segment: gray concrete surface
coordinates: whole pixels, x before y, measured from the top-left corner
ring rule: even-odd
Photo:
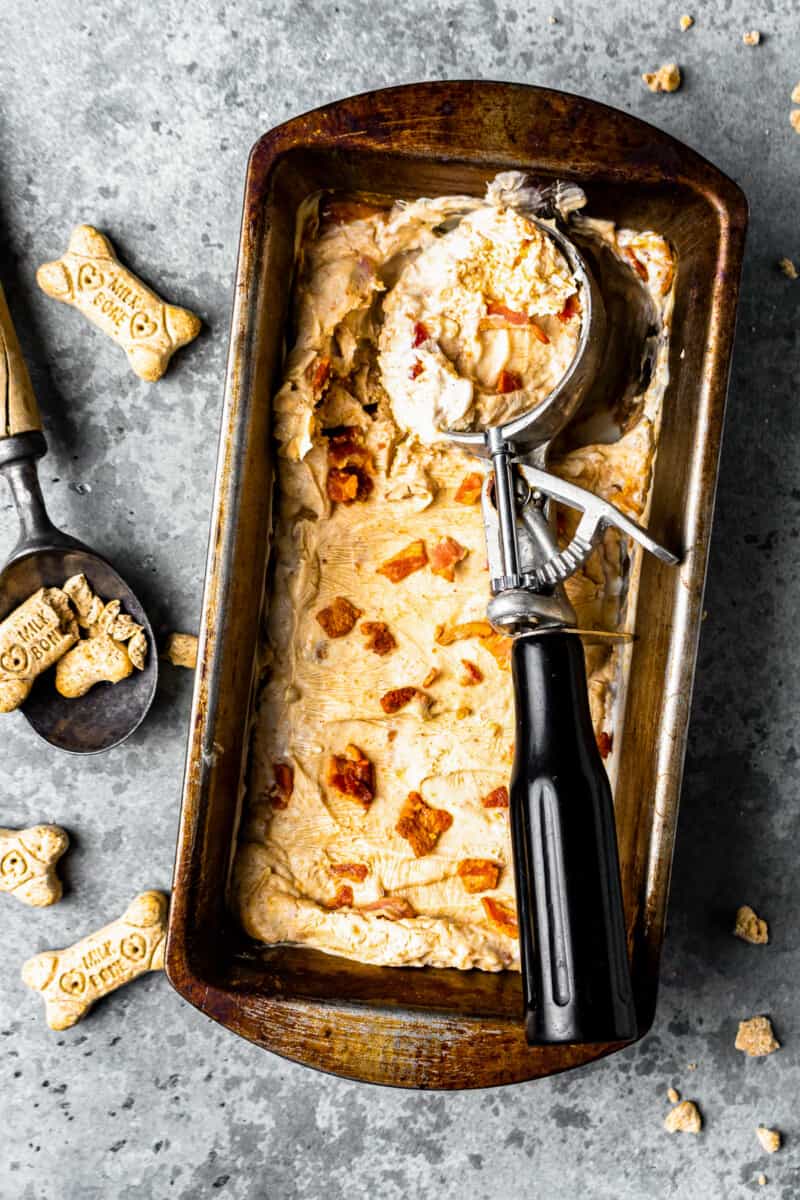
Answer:
[[[383,3],[154,0],[151,4],[5,1],[0,18],[0,263],[44,412],[51,448],[41,473],[52,513],[122,567],[162,627],[194,628],[198,618],[244,168],[249,146],[261,132],[293,114],[345,94],[395,82],[476,76],[538,83],[578,91],[646,117],[701,151],[745,186],[752,217],[716,528],[657,1021],[651,1035],[630,1051],[564,1078],[482,1093],[428,1096],[354,1085],[289,1065],[225,1033],[181,1001],[159,975],[120,992],[77,1028],[59,1036],[45,1029],[41,1003],[18,979],[18,965],[38,948],[62,945],[116,913],[144,886],[169,887],[191,684],[190,675],[165,668],[156,708],[137,738],[98,760],[73,760],[40,745],[20,717],[2,719],[0,825],[58,820],[72,832],[64,902],[37,912],[0,895],[0,1196],[9,1200],[101,1200],[138,1197],[311,1198],[445,1196],[638,1200],[800,1195],[800,1045],[797,847],[800,784],[798,598],[800,505],[797,321],[800,287],[776,271],[779,256],[800,254],[796,200],[800,141],[788,122],[800,21],[792,0],[688,5],[697,26],[681,34],[678,4],[649,0],[577,7],[558,0]],[[64,249],[71,227],[84,219],[108,231],[129,264],[204,317],[205,333],[156,387],[139,383],[116,348],[34,287],[34,268]],[[769,1011],[784,1048],[768,1060],[746,1060],[732,1048],[737,1019]],[[661,1127],[670,1083],[701,1104],[706,1123],[701,1137],[668,1137]],[[729,935],[733,911],[746,900],[771,920],[773,943],[750,948]],[[652,96],[638,76],[672,58],[684,68],[685,85],[673,96]],[[761,1153],[753,1130],[760,1121],[783,1129],[786,1147],[772,1159]],[[0,554],[16,536],[6,492],[0,496]],[[759,47],[743,47],[741,33],[755,26],[765,34]]]

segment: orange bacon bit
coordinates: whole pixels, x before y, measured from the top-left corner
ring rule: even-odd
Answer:
[[[481,798],[481,803],[484,808],[503,808],[507,809],[509,806],[509,795],[507,786],[503,785],[494,789],[489,793]]]
[[[500,372],[496,384],[495,391],[499,394],[506,394],[522,388],[522,380],[519,374],[504,368]]]
[[[490,316],[496,316],[501,317],[509,324],[516,326],[526,326],[531,323],[531,319],[527,314],[514,311],[501,303],[492,301],[487,304],[487,314]]]
[[[344,907],[352,907],[354,900],[353,889],[348,885],[342,885],[337,888],[333,900],[326,906],[330,909],[338,909]]]
[[[418,695],[418,688],[411,686],[405,686],[399,688],[393,689],[384,694],[380,699],[380,703],[384,712],[388,714],[393,714],[399,711],[410,703]]]
[[[323,608],[314,616],[329,638],[338,638],[350,634],[363,610],[357,609],[346,597],[336,596],[330,605]]]
[[[596,736],[597,745],[602,758],[605,760],[611,753],[613,746],[613,735],[605,731],[601,731]]]
[[[573,293],[568,297],[562,310],[557,315],[558,320],[566,324],[574,316],[581,312],[580,304],[577,293]]]
[[[434,635],[436,643],[443,646],[449,645],[456,641],[469,639],[474,637],[481,638],[489,638],[494,632],[490,622],[482,620],[475,620],[453,626],[449,629],[442,625],[437,627]]]
[[[409,378],[414,381],[422,372],[424,368],[422,363],[420,360],[416,360],[409,371]]]
[[[440,576],[449,582],[454,582],[455,576],[455,565],[465,559],[470,551],[461,545],[454,539],[447,535],[433,545],[430,556],[431,570],[433,574]]]
[[[428,672],[422,682],[422,688],[428,688],[438,679],[441,674],[441,670],[439,668],[433,667]]]
[[[368,904],[359,906],[359,911],[363,913],[371,913],[376,916],[394,920],[415,918],[416,913],[409,901],[405,897],[397,896],[386,896]]]
[[[329,872],[336,877],[348,879],[359,883],[365,880],[369,872],[369,868],[367,864],[352,862],[337,864],[330,864],[329,868]]]
[[[326,357],[320,357],[316,361],[312,361],[306,370],[306,376],[310,379],[313,390],[318,394],[322,391],[330,376],[331,370],[331,360]]]
[[[409,842],[416,857],[421,857],[433,850],[439,838],[453,824],[453,817],[449,812],[429,806],[419,792],[410,792],[402,808],[396,827],[396,832]]]
[[[325,432],[328,439],[327,453],[329,468],[326,484],[327,496],[333,501],[347,504],[367,499],[373,490],[371,454],[365,444],[364,432],[356,426],[342,426]]]
[[[501,670],[510,670],[511,655],[513,640],[510,636],[494,633],[482,640],[483,646],[491,653]]]
[[[358,501],[366,501],[373,489],[373,484],[370,476],[357,467],[343,469],[333,468],[329,470],[326,482],[326,489],[328,497],[334,502],[349,504]]]
[[[426,326],[421,322],[416,322],[414,326],[414,334],[412,344],[413,348],[417,348],[430,339],[430,333]]]
[[[455,494],[454,499],[456,502],[467,505],[472,505],[478,502],[481,495],[483,484],[483,475],[477,472],[472,472],[465,476],[462,480]]]
[[[533,318],[526,314],[517,312],[497,302],[490,302],[487,306],[488,319],[479,321],[479,328],[501,328],[505,325],[528,328],[537,340],[545,344],[549,344],[549,337]],[[496,391],[503,392],[499,386]],[[498,317],[498,321],[491,320]],[[516,390],[510,388],[506,390]]]
[[[398,583],[414,572],[423,568],[429,562],[424,540],[418,539],[387,560],[377,569],[377,573],[381,574],[394,583]]]
[[[507,636],[496,633],[488,621],[470,621],[447,629],[445,626],[437,626],[434,637],[437,644],[445,646],[460,640],[479,638],[486,649],[491,653],[502,671],[510,669],[510,662],[513,639]]]
[[[371,468],[372,464],[370,452],[365,444],[365,432],[357,426],[340,426],[325,431],[325,435],[328,439],[327,454],[329,465],[336,467],[349,467],[356,466],[366,468]]]
[[[294,780],[294,768],[289,764],[275,761],[272,765],[274,781],[269,790],[268,797],[275,809],[286,809],[293,792]]]
[[[374,766],[358,747],[350,743],[346,748],[344,755],[333,755],[329,761],[327,779],[328,785],[334,788],[343,795],[355,801],[367,810],[375,797],[375,779]]]
[[[383,622],[366,621],[362,623],[360,629],[366,640],[366,648],[379,656],[386,656],[396,648],[397,643],[387,624]]]
[[[515,910],[508,905],[489,897],[483,897],[481,902],[489,922],[501,932],[511,937],[518,937],[518,928]]]
[[[646,266],[636,255],[630,247],[624,247],[622,252],[623,254],[642,281],[646,283],[649,279],[648,271]]]
[[[474,686],[484,681],[484,674],[477,665],[469,660],[462,659],[461,662],[464,669],[464,673],[460,679],[460,683],[465,686]]]
[[[457,873],[466,891],[472,895],[483,891],[492,890],[497,887],[501,871],[501,866],[492,860],[477,858],[467,858],[458,863]]]

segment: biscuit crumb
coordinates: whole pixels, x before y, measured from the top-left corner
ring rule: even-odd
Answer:
[[[680,1094],[674,1087],[670,1087],[667,1091],[667,1097],[670,1103],[674,1105],[680,1103]]]
[[[749,905],[743,905],[737,910],[734,931],[735,936],[752,944],[767,944],[769,940],[767,922],[759,917]]]
[[[766,1176],[762,1173],[757,1177],[757,1181],[758,1185],[762,1186],[766,1185],[768,1181]]]
[[[769,1055],[781,1047],[775,1036],[770,1019],[765,1016],[756,1016],[740,1022],[735,1042],[735,1048],[752,1057]]]
[[[671,1109],[664,1121],[664,1127],[669,1133],[682,1132],[697,1134],[702,1130],[702,1117],[699,1110],[693,1101],[682,1101]]]
[[[691,1062],[687,1064],[687,1069],[691,1071],[693,1071],[697,1070],[698,1064],[695,1062]]]
[[[790,116],[790,122],[795,132],[800,133],[800,109],[791,111]]]
[[[761,40],[761,33],[757,29],[744,32],[742,38],[744,44],[750,46],[754,46],[759,44]]]
[[[171,632],[168,637],[162,656],[173,665],[190,669],[195,669],[197,664],[198,638],[194,635],[175,632]]]
[[[682,15],[680,18],[679,24],[682,31],[687,31],[694,23],[694,18],[689,15]]]
[[[681,73],[676,63],[663,64],[656,72],[650,72],[642,74],[642,79],[650,90],[655,93],[673,93],[681,86]]]
[[[550,15],[548,18],[548,23],[552,25],[554,25],[558,23],[558,19],[555,15]]]
[[[792,91],[791,95],[791,99],[792,103],[796,104],[800,104],[800,82],[795,85]]]
[[[798,271],[793,261],[789,257],[784,257],[779,260],[779,267],[783,274],[789,279],[794,280],[798,278]]]
[[[756,1130],[757,1137],[762,1147],[766,1152],[771,1154],[777,1152],[781,1146],[781,1136],[779,1131],[762,1126],[758,1126]]]

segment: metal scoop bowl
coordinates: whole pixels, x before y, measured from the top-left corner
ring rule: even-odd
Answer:
[[[152,628],[137,597],[112,566],[82,543],[57,529],[48,518],[35,464],[47,451],[38,408],[4,295],[0,285],[0,471],[8,481],[20,523],[20,537],[0,575],[0,621],[40,587],[61,587],[70,576],[83,572],[95,592],[105,600],[119,599],[123,610],[145,629],[149,648],[144,667],[116,685],[98,683],[82,697],[67,700],[56,691],[51,671],[39,676],[20,709],[38,735],[61,750],[77,754],[89,754],[107,750],[125,740],[138,727],[149,709],[156,691],[158,664]]]
[[[495,629],[515,637],[511,657],[516,716],[515,754],[509,791],[526,1034],[530,1044],[621,1042],[636,1037],[636,1018],[631,984],[612,795],[591,722],[583,647],[575,631],[576,617],[561,585],[587,557],[607,526],[614,525],[669,564],[678,560],[611,504],[547,472],[547,454],[553,439],[577,411],[599,367],[604,345],[605,313],[599,290],[575,244],[551,224],[531,218],[556,244],[570,265],[580,293],[582,326],[575,358],[553,391],[528,412],[505,424],[476,432],[448,431],[448,438],[493,464],[483,486],[482,502],[492,594],[487,614]],[[551,498],[584,512],[570,545],[560,550],[548,516]]]

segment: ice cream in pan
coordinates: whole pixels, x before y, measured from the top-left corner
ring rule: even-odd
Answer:
[[[446,436],[447,429],[468,433],[488,450],[479,430],[516,428],[540,409],[548,442],[556,427],[551,397],[587,335],[588,279],[581,256],[534,209],[520,177],[505,175],[490,184],[486,200],[451,196],[386,207],[352,199],[312,200],[304,210],[295,288],[294,339],[275,404],[280,460],[280,490],[264,679],[255,731],[249,802],[237,864],[235,891],[245,928],[261,940],[299,942],[375,964],[517,968],[519,922],[509,834],[508,781],[514,741],[511,639],[486,620],[489,591],[517,593],[506,569],[498,576],[497,508],[477,459]],[[558,451],[557,474],[621,502],[628,516],[644,516],[666,372],[672,262],[668,246],[656,233],[633,234],[573,216],[572,226],[604,271],[641,293],[656,333],[647,340],[648,371],[620,387],[601,413],[593,396],[581,421],[605,440]],[[546,621],[573,606],[579,627],[611,629],[632,621],[630,584],[635,578],[626,538],[611,528],[565,588],[539,588]],[[614,699],[624,686],[619,653],[605,644],[587,648],[592,711],[601,746],[607,751],[612,740]],[[519,525],[517,566],[524,576],[554,554],[535,503],[532,534]],[[566,640],[572,671],[579,640],[550,634],[519,640],[553,647]],[[526,433],[520,449],[530,451],[530,471],[544,460]],[[480,492],[488,524],[496,523],[486,551]],[[507,474],[513,490],[526,490],[517,468]],[[574,533],[573,513],[564,511],[562,533]],[[557,978],[560,998],[572,984]],[[569,1033],[594,1037],[588,1026]]]

